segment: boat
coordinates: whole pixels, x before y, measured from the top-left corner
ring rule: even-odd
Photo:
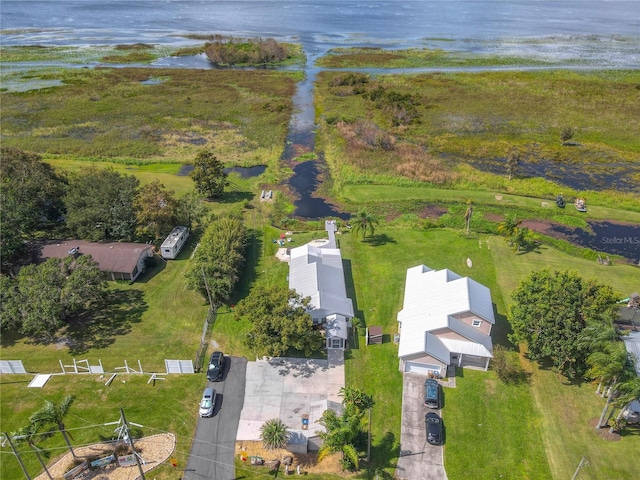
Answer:
[[[562,208],[566,207],[565,206],[565,201],[562,195],[558,195],[556,198],[556,203],[557,207]]]
[[[577,198],[575,201],[574,205],[576,209],[577,210],[581,212],[585,212],[587,211],[584,199],[580,198]]]

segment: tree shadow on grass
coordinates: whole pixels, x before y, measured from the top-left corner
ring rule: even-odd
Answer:
[[[396,461],[400,454],[400,446],[393,433],[387,431],[377,443],[375,436],[372,437],[371,454],[371,462],[364,467],[362,474],[356,478],[375,479],[373,478],[386,479],[394,479],[393,474],[388,472],[387,470],[396,468]]]
[[[88,350],[106,348],[115,342],[116,337],[128,334],[131,330],[131,324],[140,322],[142,315],[148,307],[143,298],[143,292],[133,290],[118,290],[108,291],[104,303],[86,314],[70,322],[66,330],[65,339],[71,355],[85,354]]]
[[[392,244],[398,243],[394,239],[386,234],[375,234],[368,237],[365,241],[368,245],[374,246],[380,246],[384,245],[388,243],[394,243]]]
[[[208,201],[223,204],[229,204],[238,203],[244,201],[248,201],[252,200],[255,196],[255,194],[251,192],[239,190],[233,190],[229,191],[225,191],[221,197],[214,199]]]

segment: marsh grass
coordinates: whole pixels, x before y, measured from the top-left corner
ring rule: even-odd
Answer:
[[[640,168],[640,124],[635,120],[639,115],[636,86],[640,83],[640,73],[633,71],[610,71],[604,72],[549,70],[533,72],[501,72],[445,73],[413,75],[378,75],[363,87],[332,87],[336,72],[323,72],[317,77],[317,109],[319,117],[324,120],[319,129],[318,142],[331,169],[335,193],[339,195],[343,186],[354,183],[382,184],[421,183],[432,187],[470,189],[494,189],[507,193],[552,198],[561,190],[566,195],[579,193],[574,189],[559,186],[561,180],[571,181],[571,175],[596,175],[600,173],[637,172]],[[527,163],[549,162],[553,169],[548,176],[559,181],[516,177],[509,182],[506,172],[506,152],[514,146],[523,150]],[[402,126],[394,126],[379,101],[372,101],[370,92],[384,91],[389,100],[410,93],[417,117]],[[590,205],[600,204],[640,211],[637,191],[599,194],[589,191]],[[381,131],[393,138],[389,148],[366,144],[346,126],[354,125],[363,119],[370,121]],[[562,147],[558,135],[565,124],[574,126],[581,146],[577,148]],[[633,173],[629,174],[629,185],[635,185]],[[607,189],[591,182],[595,190]],[[482,170],[505,171],[502,175]],[[423,170],[412,167],[414,162]]]
[[[274,148],[284,143],[291,107],[291,97],[295,87],[294,76],[284,72],[125,68],[115,69],[102,68],[91,70],[63,70],[60,78],[65,86],[33,92],[3,94],[3,107],[1,112],[3,144],[43,154],[63,155],[69,157],[129,158],[143,160],[188,162],[204,147],[212,148],[226,163],[268,164]],[[150,78],[163,78],[161,83],[150,85],[140,83]]]
[[[423,48],[390,50],[379,48],[372,48],[352,47],[331,49],[327,55],[319,58],[315,63],[319,66],[330,68],[408,68],[431,67],[477,67],[500,66],[552,66],[555,62],[528,57],[519,57],[508,55],[487,55]],[[584,63],[574,59],[571,63]]]
[[[105,58],[120,59],[118,63],[126,63],[128,57],[137,63],[148,63],[161,58],[176,54],[177,48],[172,46],[141,44],[132,44],[130,45],[99,45],[88,48],[80,46],[7,46],[0,48],[0,62],[6,64],[21,62],[61,62],[73,64],[81,64],[103,62]],[[147,55],[140,56],[138,60],[133,60],[135,52],[143,53]]]

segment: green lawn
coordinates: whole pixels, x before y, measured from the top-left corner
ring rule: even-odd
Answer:
[[[605,439],[592,427],[599,417],[606,401],[596,394],[596,385],[587,383],[573,385],[563,382],[554,372],[532,365],[533,374],[531,389],[537,409],[541,414],[541,429],[543,433],[544,444],[553,477],[559,479],[570,478],[583,456],[588,460],[589,466],[582,468],[578,478],[582,480],[611,479],[636,479],[638,474],[638,453],[640,449],[640,429],[629,429],[616,441]]]
[[[3,335],[0,355],[1,359],[22,359],[27,371],[47,373],[61,372],[59,361],[69,365],[74,359],[88,359],[93,366],[101,360],[106,372],[124,366],[125,361],[137,370],[140,359],[144,372],[165,372],[164,359],[194,359],[207,308],[199,296],[185,289],[184,273],[193,244],[181,252],[178,260],[167,262],[131,285],[124,283],[110,283],[110,292],[119,294],[108,308],[100,313],[97,324],[84,325],[73,335],[77,342],[73,350],[60,344],[44,345],[34,344],[25,338],[13,338]],[[60,401],[67,393],[77,396],[65,421],[76,445],[93,443],[102,438],[111,438],[114,426],[98,426],[103,423],[118,420],[120,407],[124,409],[128,420],[145,426],[142,434],[147,435],[168,431],[175,433],[178,440],[176,456],[183,464],[188,455],[197,417],[196,405],[204,383],[203,375],[174,375],[148,385],[149,375],[127,375],[119,373],[109,387],[104,385],[110,375],[56,375],[41,389],[25,388],[33,376],[2,376],[0,386],[0,432],[11,432],[27,424],[28,417],[44,405],[45,400]],[[22,474],[16,460],[3,450],[0,478],[21,478]],[[66,447],[60,434],[42,442],[42,448],[49,449],[51,459],[65,453]],[[24,460],[30,473],[35,476],[41,469],[34,454],[26,454]],[[172,467],[165,467],[154,473],[154,479],[172,479]]]
[[[342,186],[340,193],[346,203],[355,204],[417,200],[434,203],[440,203],[465,202],[470,199],[477,204],[489,205],[507,208],[519,208],[550,210],[554,213],[560,210],[556,208],[553,200],[549,198],[540,198],[502,193],[498,191],[492,191],[437,189],[414,186],[380,185],[350,185]],[[616,220],[640,223],[640,212],[624,210],[601,206],[589,205],[588,210],[588,218],[603,220]],[[578,212],[570,204],[561,214],[583,218],[586,216]],[[544,201],[548,206],[542,206]]]
[[[504,315],[504,304],[489,250],[479,247],[478,239],[468,239],[453,230],[429,230],[423,231],[381,228],[366,243],[352,235],[342,235],[341,240],[342,253],[347,265],[347,278],[356,304],[357,316],[370,326],[381,325],[386,338],[383,345],[366,346],[364,336],[359,337],[356,347],[348,352],[346,366],[347,384],[356,386],[373,395],[376,404],[372,416],[373,447],[372,454],[374,466],[386,468],[391,475],[399,451],[402,393],[402,376],[398,369],[397,347],[392,340],[397,330],[396,316],[402,305],[406,268],[423,263],[434,269],[448,268],[460,274],[469,276],[489,287],[498,313],[493,339],[506,344],[507,325]],[[447,405],[444,411],[448,434],[445,450],[445,465],[449,478],[493,478],[504,472],[519,472],[510,478],[549,478],[549,471],[544,458],[542,438],[536,427],[538,413],[532,408],[533,404],[527,388],[499,384],[492,373],[465,372],[458,380],[458,391],[446,391]],[[479,436],[465,433],[477,430],[478,418],[484,418],[488,438],[482,441]],[[516,435],[515,431],[521,426],[521,420],[532,426],[528,436]],[[464,468],[472,461],[476,464],[478,475],[474,477]],[[466,258],[472,258],[474,266],[470,270],[466,263]],[[476,450],[478,455],[469,456],[469,450]],[[500,455],[495,455],[496,445],[500,448]],[[511,428],[500,428],[507,423]],[[468,392],[482,392],[474,395]]]
[[[574,269],[587,278],[594,277],[626,295],[637,287],[637,268],[628,265],[602,266],[593,261],[577,259],[544,246],[535,252],[517,254],[499,237],[490,236],[468,239],[457,232],[439,229],[423,231],[379,228],[369,241],[363,242],[351,235],[340,236],[349,292],[355,303],[358,317],[370,325],[381,325],[386,336],[385,344],[367,347],[363,336],[359,336],[356,347],[348,352],[346,366],[347,383],[371,392],[376,402],[372,418],[373,445],[372,452],[374,466],[387,468],[390,474],[398,452],[402,382],[398,368],[397,349],[391,338],[396,331],[396,315],[401,307],[406,268],[422,263],[436,269],[447,268],[475,279],[490,288],[497,315],[492,335],[495,343],[508,345],[506,311],[510,293],[524,276],[538,268]],[[581,457],[580,450],[593,457],[591,478],[633,478],[634,464],[630,452],[640,447],[640,435],[627,435],[619,442],[607,442],[597,437],[587,424],[590,418],[597,416],[605,401],[593,394],[595,387],[588,385],[580,387],[564,385],[552,373],[528,367],[533,372],[529,385],[505,385],[498,381],[493,372],[464,371],[457,381],[457,389],[446,389],[446,406],[443,411],[447,432],[445,451],[445,468],[450,479],[475,478],[569,478]],[[619,459],[614,466],[608,464],[607,458]],[[474,262],[471,269],[465,264],[468,257]],[[566,415],[567,408],[579,413]]]

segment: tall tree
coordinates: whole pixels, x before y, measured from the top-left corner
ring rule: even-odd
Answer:
[[[44,439],[49,436],[51,432],[41,433],[42,425],[37,423],[30,422],[29,424],[21,428],[15,432],[11,433],[12,438],[17,442],[23,442],[28,444],[28,445],[35,454],[39,462],[50,480],[54,480],[48,469],[46,464],[43,459],[41,454],[42,450],[38,446],[39,441]]]
[[[203,196],[195,190],[191,190],[182,197],[178,199],[178,210],[177,215],[179,224],[187,226],[190,230],[194,228],[194,224],[201,224],[207,213],[207,210],[203,202]]]
[[[268,287],[258,286],[253,289],[249,295],[237,304],[234,310],[236,320],[244,319],[250,322],[249,330],[245,339],[246,343],[257,356],[280,356],[293,349],[303,352],[307,356],[320,350],[324,344],[323,336],[319,331],[313,328],[312,320],[306,309],[309,304],[310,297],[303,298],[293,290],[280,287]]]
[[[22,267],[15,281],[3,280],[0,284],[2,291],[3,304],[0,308],[2,313],[2,330],[15,329],[26,335],[51,339],[58,329],[63,326],[70,316],[87,310],[100,303],[105,295],[106,283],[95,261],[89,255],[76,258],[68,257],[64,259],[51,258],[39,265],[32,264]]]
[[[354,232],[357,233],[362,232],[362,238],[364,241],[368,232],[372,236],[375,232],[375,228],[379,223],[376,217],[371,214],[364,209],[361,209],[351,220],[353,227]]]
[[[45,401],[45,406],[40,410],[34,413],[30,418],[31,423],[42,425],[53,425],[60,431],[74,459],[76,456],[68,437],[64,420],[74,400],[74,396],[70,395],[62,400],[58,405],[50,401]]]
[[[194,182],[196,190],[207,198],[217,198],[222,196],[225,187],[229,185],[227,175],[224,171],[224,165],[210,150],[204,150],[197,155],[194,161],[194,168],[190,175]]]
[[[290,434],[285,424],[278,418],[266,420],[260,428],[260,438],[265,448],[269,450],[282,448],[286,447]]]
[[[21,248],[24,242],[41,224],[58,220],[63,212],[63,199],[65,179],[56,173],[50,165],[43,162],[39,155],[28,153],[18,149],[9,147],[0,147],[0,204],[2,211],[0,218],[0,257],[3,263],[11,261]]]
[[[137,228],[136,232],[139,237],[151,240],[157,240],[167,235],[172,230],[176,223],[178,208],[178,201],[175,199],[173,190],[167,190],[157,179],[152,182],[142,187],[141,187],[133,202],[136,212]]]
[[[589,353],[582,345],[580,336],[586,326],[595,323],[609,323],[616,308],[617,297],[609,286],[604,286],[592,280],[584,281],[577,273],[567,271],[559,272],[546,269],[534,272],[524,279],[512,294],[514,302],[509,313],[509,320],[513,329],[512,339],[516,342],[526,342],[530,356],[534,359],[550,358],[558,371],[570,378],[583,375],[587,368],[586,359]]]
[[[91,167],[71,177],[64,200],[67,213],[67,226],[72,233],[82,239],[93,241],[132,241],[135,237],[136,217],[133,203],[138,191],[139,182],[135,177],[121,174],[111,169],[99,169]]]

